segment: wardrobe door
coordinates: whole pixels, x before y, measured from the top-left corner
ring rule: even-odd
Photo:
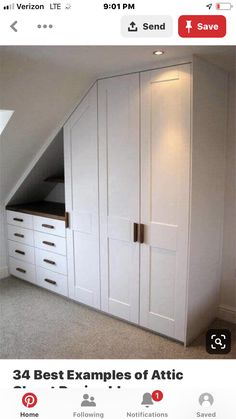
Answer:
[[[65,147],[66,209],[69,213],[70,224],[67,230],[68,261],[69,281],[69,296],[81,302],[100,309],[100,286],[99,263],[99,233],[98,210],[98,147],[97,124],[97,83],[90,90],[68,121],[64,129]]]
[[[128,75],[99,81],[99,98],[98,102],[99,110],[99,136],[100,184],[99,188],[100,196],[100,229],[102,305],[102,310],[119,317],[137,323],[139,316],[139,245],[135,236],[135,223],[139,223],[139,182],[140,176],[139,153],[139,74]]]
[[[155,331],[184,342],[185,329],[186,291],[188,244],[189,203],[190,139],[190,65],[184,65],[173,67],[147,72],[141,74],[141,204],[141,222],[144,226],[144,242],[141,246],[140,324]]]

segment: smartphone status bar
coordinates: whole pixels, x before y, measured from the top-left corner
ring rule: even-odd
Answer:
[[[106,2],[102,0],[79,1],[71,0],[66,0],[59,2],[32,1],[28,2],[1,2],[0,29],[1,45],[49,45],[127,45],[151,44],[180,45],[235,45],[236,36],[234,27],[236,8],[233,2],[217,2],[209,3],[205,1],[190,4],[186,0],[178,4],[172,0],[158,4],[156,0],[123,2]]]

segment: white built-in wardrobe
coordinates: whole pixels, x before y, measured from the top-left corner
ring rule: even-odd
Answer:
[[[195,57],[188,62],[170,64],[154,70],[102,79],[94,84],[67,122],[64,128],[66,210],[70,220],[67,237],[69,297],[87,305],[183,342],[188,343],[210,324],[216,315],[220,278],[224,184],[224,152],[226,107],[226,74],[216,67]]]

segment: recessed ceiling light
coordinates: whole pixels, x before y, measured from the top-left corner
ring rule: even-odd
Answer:
[[[159,55],[163,55],[164,53],[164,51],[162,50],[157,50],[153,52],[153,54],[159,56]]]

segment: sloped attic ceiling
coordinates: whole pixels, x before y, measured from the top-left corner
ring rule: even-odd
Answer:
[[[56,175],[63,177],[64,175],[64,160],[63,133],[61,129],[53,141],[52,141],[44,152],[37,160],[29,174],[24,180],[13,196],[7,204],[19,204],[24,203],[44,200],[52,190],[55,186],[55,182],[44,181],[48,178],[52,177]]]
[[[165,55],[158,58],[152,54],[154,47],[39,47],[0,47],[0,109],[11,109],[15,111],[12,118],[1,136],[0,163],[0,194],[1,202],[5,200],[14,186],[37,153],[53,132],[60,129],[61,124],[69,113],[80,100],[91,85],[97,78],[154,67],[157,62],[188,56],[194,53],[202,56],[230,71],[234,69],[234,47],[165,47]]]

